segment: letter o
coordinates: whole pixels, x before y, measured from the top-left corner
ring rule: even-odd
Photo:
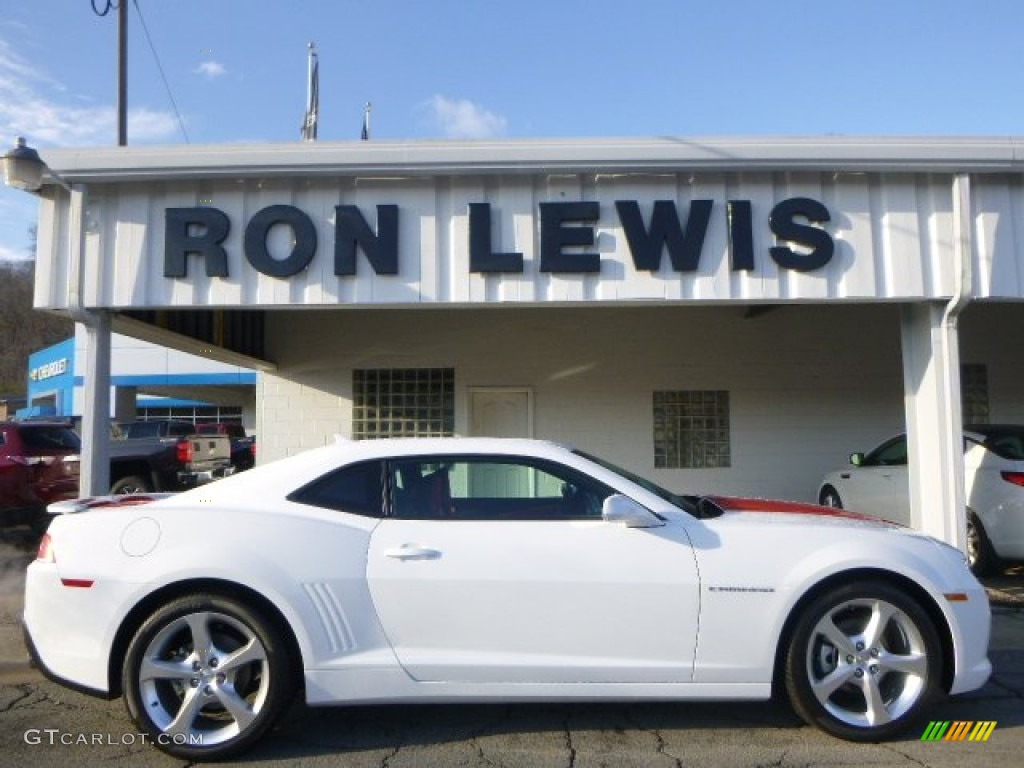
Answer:
[[[293,206],[285,205],[273,205],[262,209],[253,216],[246,227],[244,237],[244,250],[246,258],[255,269],[272,277],[283,278],[295,275],[307,267],[315,255],[317,244],[316,229],[309,216]],[[278,224],[284,224],[290,227],[295,237],[295,244],[289,256],[280,260],[272,258],[267,248],[267,237],[271,228]]]

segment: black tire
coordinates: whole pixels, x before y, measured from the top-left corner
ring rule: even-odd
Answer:
[[[169,754],[187,761],[223,759],[244,752],[272,726],[290,703],[295,687],[295,672],[288,646],[275,624],[255,609],[235,599],[215,594],[198,594],[177,599],[156,610],[140,627],[129,644],[122,675],[122,685],[127,709],[134,722],[156,747]],[[148,666],[155,674],[142,672]]]
[[[968,511],[967,522],[967,552],[968,564],[972,572],[977,577],[993,574],[999,570],[1001,563],[993,548],[982,523],[973,512]]]
[[[916,723],[927,706],[939,696],[942,671],[942,653],[938,633],[928,613],[907,593],[883,582],[862,581],[833,588],[811,600],[798,617],[785,660],[785,684],[793,708],[803,720],[838,738],[860,742],[874,742],[892,738]],[[879,632],[870,632],[872,618],[880,624]]]
[[[821,489],[819,496],[819,505],[840,509],[843,509],[841,498],[836,490],[831,486],[826,486]]]
[[[120,478],[111,485],[110,492],[111,495],[125,495],[139,493],[147,493],[153,490],[151,485],[146,479],[141,476],[135,475],[131,475]]]

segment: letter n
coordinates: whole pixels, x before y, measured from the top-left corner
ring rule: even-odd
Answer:
[[[361,247],[377,275],[398,275],[398,205],[377,205],[377,230],[375,234],[356,205],[336,206],[334,275],[347,276],[356,274],[356,249]]]

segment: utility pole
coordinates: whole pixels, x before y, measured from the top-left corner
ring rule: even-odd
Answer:
[[[117,97],[118,127],[118,146],[127,146],[127,22],[128,0],[120,0],[118,7],[118,93]]]

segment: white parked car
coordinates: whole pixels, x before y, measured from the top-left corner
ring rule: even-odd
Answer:
[[[964,440],[965,488],[967,500],[967,546],[969,565],[980,576],[995,570],[1003,559],[1014,560],[1024,559],[1024,425],[970,425],[965,427]],[[906,434],[901,434],[887,440],[868,453],[853,453],[850,458],[850,466],[827,474],[821,481],[818,498],[823,505],[869,513],[906,525],[911,525]]]
[[[891,737],[914,723],[937,695],[978,689],[991,673],[987,653],[990,619],[987,597],[957,550],[924,535],[856,514],[803,504],[734,498],[678,496],[604,462],[562,446],[526,440],[444,439],[350,442],[324,447],[174,496],[123,496],[61,503],[27,575],[25,624],[33,657],[52,678],[107,697],[123,695],[132,719],[158,748],[186,760],[220,759],[248,747],[276,721],[297,690],[310,705],[406,702],[640,699],[768,699],[777,685],[805,720],[840,738],[871,741]]]

